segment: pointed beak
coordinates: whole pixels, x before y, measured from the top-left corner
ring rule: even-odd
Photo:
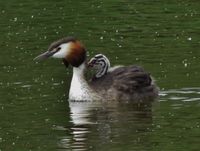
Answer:
[[[54,55],[57,51],[55,50],[51,50],[53,51],[47,51],[41,54],[34,58],[34,60],[43,60],[48,58]]]
[[[95,65],[91,62],[88,62],[87,65],[89,67],[93,67]]]

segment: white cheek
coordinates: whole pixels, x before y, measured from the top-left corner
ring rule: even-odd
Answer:
[[[67,56],[69,52],[70,48],[70,43],[66,44],[64,44],[60,45],[61,49],[51,57],[55,58],[63,58]]]

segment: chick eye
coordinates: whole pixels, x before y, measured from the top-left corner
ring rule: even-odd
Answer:
[[[93,65],[95,62],[96,64],[96,60],[92,60]]]
[[[58,47],[57,50],[58,51],[62,48],[60,47]]]

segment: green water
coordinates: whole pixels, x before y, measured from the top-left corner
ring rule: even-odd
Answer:
[[[41,1],[9,0],[0,2],[0,110],[0,151],[29,151],[33,150],[52,151],[56,150],[63,151],[73,150],[122,151],[180,151],[199,150],[200,145],[200,85],[199,81],[200,73],[200,49],[200,0],[194,0],[93,0],[83,1],[61,0],[57,1],[45,0]],[[112,65],[124,64],[122,65],[137,64],[142,66],[153,75],[161,90],[159,101],[150,106],[135,106],[131,104],[111,102],[103,104],[96,102],[68,103],[67,99],[69,86],[72,73],[71,68],[67,71],[59,60],[50,59],[41,63],[34,62],[33,58],[47,49],[48,45],[53,41],[69,35],[77,36],[86,46],[91,57],[97,53],[104,53],[111,61]]]

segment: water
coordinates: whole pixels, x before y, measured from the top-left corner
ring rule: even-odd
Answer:
[[[0,56],[0,150],[57,150],[61,151],[70,150],[120,150],[160,150],[166,151],[171,150],[199,150],[200,122],[199,124],[200,113],[199,109],[200,105],[199,68],[199,46],[200,42],[199,35],[200,24],[199,19],[200,2],[196,0],[159,0],[155,1],[143,0],[126,1],[118,0],[87,1],[83,2],[71,1],[41,1],[9,0],[0,2],[0,43],[1,47]],[[112,65],[125,64],[123,65],[137,64],[142,66],[153,75],[161,90],[159,101],[149,105],[110,102],[106,103],[96,102],[75,102],[69,103],[67,100],[69,87],[72,71],[64,68],[60,61],[51,59],[41,63],[34,62],[33,58],[45,50],[51,42],[68,35],[74,35],[83,41],[88,49],[89,56],[99,53],[105,54],[111,61]]]

